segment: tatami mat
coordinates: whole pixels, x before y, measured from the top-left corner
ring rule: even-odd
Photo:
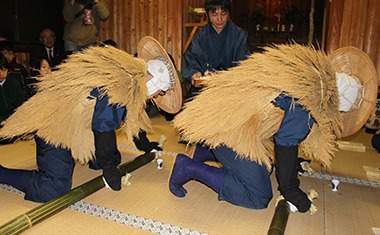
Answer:
[[[164,160],[163,169],[157,169],[157,162],[152,162],[131,173],[131,186],[123,186],[122,190],[118,192],[103,188],[77,203],[27,230],[22,234],[182,234],[211,234],[215,235],[244,234],[267,234],[268,229],[275,209],[275,202],[278,195],[277,186],[274,174],[271,175],[274,198],[266,210],[252,210],[235,206],[223,201],[217,201],[217,194],[202,184],[192,181],[184,186],[188,191],[187,197],[181,199],[174,197],[168,190],[168,179],[173,161],[177,153],[187,153],[186,145],[178,143],[178,134],[163,117],[153,118],[155,133],[148,136],[152,140],[156,140],[163,134],[167,139],[162,157]],[[362,153],[340,150],[330,169],[321,169],[317,163],[312,164],[317,173],[328,177],[324,178],[309,176],[301,176],[301,187],[306,191],[314,188],[319,194],[319,198],[314,201],[319,211],[314,215],[296,213],[290,215],[285,234],[325,234],[329,235],[342,234],[373,234],[372,227],[380,227],[380,187],[374,186],[344,182],[340,182],[338,192],[332,192],[330,177],[344,177],[367,180],[363,165],[380,167],[380,155],[372,150]],[[0,147],[0,164],[9,167],[33,169],[35,165],[35,154],[34,143],[30,141]],[[32,209],[40,204],[23,200],[22,195],[0,188],[0,224],[4,224],[15,217]],[[118,141],[123,163],[130,160],[143,153],[136,149],[131,141],[126,140],[123,134],[119,132]],[[76,165],[73,180],[73,187],[80,185],[100,175],[101,171],[90,170],[87,166]],[[370,135],[361,131],[358,135],[351,137],[350,141],[361,141],[369,146]]]

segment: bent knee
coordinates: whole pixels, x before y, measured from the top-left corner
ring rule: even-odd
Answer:
[[[37,183],[37,182],[32,186],[34,187],[29,187],[26,191],[25,199],[37,202],[46,202],[51,200],[62,195],[63,194],[69,192],[71,189],[71,181],[62,181],[56,180],[46,181],[45,179],[45,181]]]
[[[69,187],[60,188],[62,187],[58,188],[51,189],[48,193],[44,192],[45,193],[41,194],[41,199],[45,202],[49,201],[62,195],[70,191],[71,188]]]

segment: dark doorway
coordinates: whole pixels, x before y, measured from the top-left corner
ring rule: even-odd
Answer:
[[[310,26],[313,30],[314,34],[313,39],[313,44],[321,44],[322,37],[325,1],[321,0],[315,1],[313,18],[314,24],[310,25],[310,21],[311,0],[233,0],[231,19],[239,26],[247,30],[249,34],[249,41],[251,48],[255,51],[260,51],[260,47],[274,43],[286,43],[293,40],[298,43],[303,44],[307,44],[309,38]]]
[[[52,28],[55,32],[58,43],[62,41],[64,22],[62,14],[63,4],[63,0],[32,0],[34,1],[26,0],[0,0],[1,9],[0,10],[0,32],[1,36],[5,37],[17,44],[25,44],[23,45],[38,43],[40,30],[46,27]]]

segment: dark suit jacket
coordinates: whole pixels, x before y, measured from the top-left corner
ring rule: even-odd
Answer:
[[[35,64],[40,61],[41,58],[49,58],[47,52],[45,48],[42,44],[38,44],[31,49],[30,54],[30,67],[35,67],[39,68],[39,65]],[[49,66],[54,67],[61,63],[66,57],[63,47],[60,46],[56,44],[54,47],[54,59],[53,64],[52,64]]]

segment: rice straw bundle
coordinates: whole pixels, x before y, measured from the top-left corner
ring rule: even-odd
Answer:
[[[13,115],[6,120],[6,124],[0,131],[0,137],[22,136],[28,138],[32,137],[35,133],[49,143],[58,146],[71,149],[73,158],[84,163],[91,159],[94,152],[94,139],[91,126],[94,107],[96,100],[88,98],[90,91],[96,88],[101,88],[101,95],[107,94],[111,105],[126,106],[128,113],[123,128],[126,132],[128,137],[137,136],[139,130],[153,131],[148,117],[144,110],[147,90],[145,85],[146,63],[142,60],[138,59],[119,49],[112,47],[107,48],[99,47],[92,47],[82,52],[73,54],[51,74],[39,78],[40,80],[37,84],[37,94],[20,106]]]
[[[215,75],[205,82],[205,86],[202,92],[193,100],[185,105],[185,109],[174,118],[174,124],[181,132],[181,137],[191,143],[203,143],[213,148],[221,145],[225,145],[231,148],[240,155],[254,161],[270,166],[273,161],[273,143],[272,136],[277,132],[283,116],[283,111],[275,107],[271,102],[282,92],[290,96],[298,98],[300,103],[309,111],[316,121],[309,135],[300,145],[300,149],[307,158],[318,160],[325,166],[329,165],[336,150],[335,140],[342,132],[342,118],[338,108],[339,99],[336,86],[335,73],[326,54],[312,47],[295,44],[289,45],[276,45],[272,47],[266,47],[266,52],[254,54],[248,59],[241,62],[241,65]]]

